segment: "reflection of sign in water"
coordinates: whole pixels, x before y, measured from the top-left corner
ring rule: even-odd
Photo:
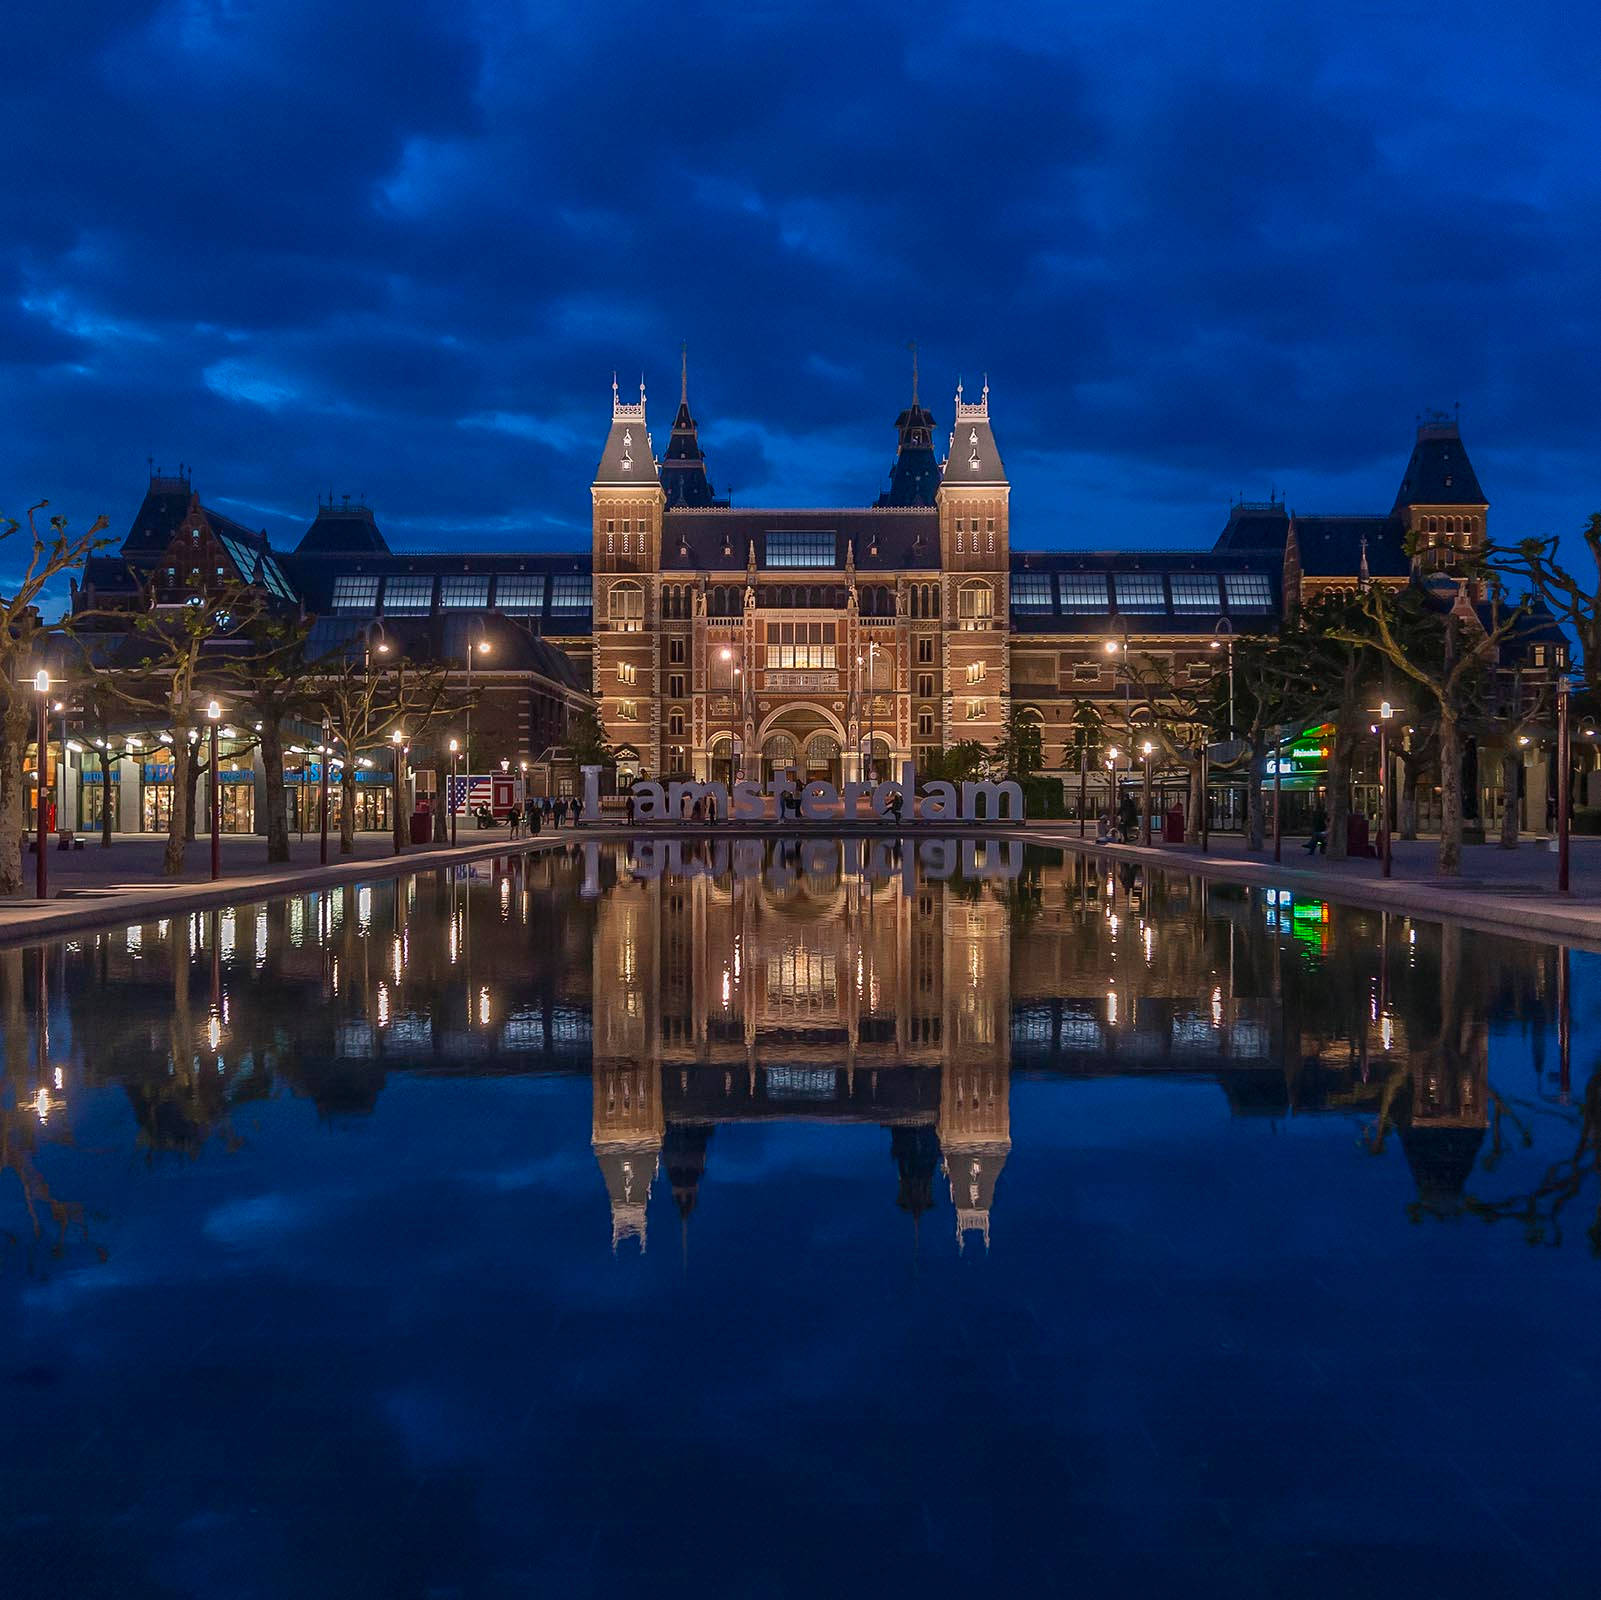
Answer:
[[[779,1099],[822,1101],[835,1099],[837,1092],[837,1077],[834,1069],[782,1067],[768,1067],[764,1076],[769,1097]]]

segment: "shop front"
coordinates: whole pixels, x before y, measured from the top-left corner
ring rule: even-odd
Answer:
[[[81,831],[93,833],[101,830],[104,816],[109,812],[114,830],[121,826],[120,800],[121,794],[121,782],[115,765],[109,785],[105,781],[105,774],[96,760],[95,764],[82,771],[79,776],[79,826]]]
[[[321,763],[308,761],[298,766],[285,766],[285,781],[289,830],[303,835],[320,831],[320,795]],[[374,767],[358,767],[356,777],[355,812],[354,828],[358,832],[388,832],[392,825],[391,773]],[[344,807],[344,794],[338,768],[329,771],[328,798],[328,825],[330,833],[340,832]]]
[[[248,767],[232,767],[224,766],[219,774],[219,826],[221,832],[232,834],[250,834],[255,832],[255,805],[254,772]]]

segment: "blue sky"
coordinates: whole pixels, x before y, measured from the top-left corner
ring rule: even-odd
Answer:
[[[627,388],[646,372],[658,451],[676,400],[680,340],[715,483],[745,505],[867,503],[883,486],[917,339],[926,401],[946,429],[956,380],[990,378],[996,431],[1014,483],[1014,542],[1031,547],[1193,544],[1216,534],[1232,496],[1281,492],[1299,510],[1387,509],[1421,409],[1459,405],[1497,534],[1574,530],[1601,501],[1590,479],[1601,337],[1596,291],[1600,36],[1570,6],[1041,6],[375,4],[330,0],[187,0],[155,6],[121,2],[34,8],[9,20],[8,132],[0,150],[1,509],[46,496],[79,523],[104,510],[120,535],[141,497],[146,460],[190,463],[205,501],[292,542],[327,492],[365,494],[397,547],[566,547],[587,538],[588,484],[605,433],[613,368]]]

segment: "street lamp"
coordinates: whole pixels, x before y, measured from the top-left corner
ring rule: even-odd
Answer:
[[[214,882],[221,878],[220,841],[220,802],[218,734],[222,709],[218,701],[212,698],[206,708],[209,730],[209,787],[211,842],[211,877]]]
[[[467,756],[469,790],[471,763],[470,741],[471,737],[472,681],[471,677],[474,653],[485,655],[491,652],[491,645],[487,638],[481,638],[475,642],[469,640],[466,652],[466,684],[467,700],[465,711],[464,748]]]
[[[730,732],[729,777],[730,792],[739,778],[739,774],[742,763],[737,729],[737,719],[739,710],[738,681],[742,675],[741,666],[735,664],[736,648],[724,644],[720,651],[721,660],[729,666]]]
[[[451,818],[451,845],[455,846],[457,838],[457,758],[460,747],[457,739],[451,738],[448,746],[451,758],[450,814]]]
[[[1116,761],[1120,751],[1115,745],[1108,749],[1108,759],[1106,763],[1109,774],[1109,815],[1111,824],[1121,838],[1121,828],[1119,820],[1119,799],[1116,772]]]
[[[48,860],[46,850],[46,781],[48,764],[47,710],[50,681],[48,671],[41,667],[33,678],[33,686],[38,695],[37,745],[38,749],[36,797],[36,896],[41,900],[47,899],[48,883]]]
[[[1227,649],[1228,697],[1228,735],[1231,740],[1234,735],[1235,713],[1234,634],[1231,622],[1225,618],[1220,618],[1213,628],[1214,636],[1209,645],[1210,650]],[[1224,635],[1220,640],[1218,633]]]
[[[1153,744],[1148,740],[1141,745],[1144,766],[1143,809],[1141,832],[1141,845],[1147,848],[1151,846],[1152,764]]]
[[[1273,814],[1274,858],[1277,863],[1282,860],[1282,838],[1281,819],[1283,748],[1282,726],[1276,725],[1274,731],[1274,769]]]
[[[1379,709],[1380,769],[1380,850],[1382,861],[1382,877],[1392,877],[1391,821],[1391,784],[1388,739],[1388,730],[1395,711],[1390,701],[1385,700]]]
[[[403,730],[397,728],[391,731],[392,753],[392,831],[394,851],[397,855],[401,853],[407,840],[405,832],[405,813],[402,796],[403,761],[408,749]]]
[[[869,715],[869,734],[867,746],[867,769],[863,776],[865,781],[873,781],[875,775],[876,749],[875,660],[879,642],[874,638],[868,644],[866,658],[858,654],[857,663],[860,668],[865,662],[867,669],[867,684]]]
[[[1570,887],[1570,835],[1571,831],[1570,782],[1571,753],[1570,749],[1569,706],[1571,679],[1564,673],[1556,679],[1556,698],[1558,717],[1558,743],[1557,758],[1558,892],[1567,894]]]

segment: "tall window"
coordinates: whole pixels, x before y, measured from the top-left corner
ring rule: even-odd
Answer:
[[[958,598],[958,616],[960,628],[970,630],[981,629],[990,626],[993,618],[993,592],[987,584],[969,583],[960,590]]]
[[[636,701],[629,699],[619,701],[618,716],[622,721],[638,721],[638,706]]]
[[[919,637],[917,644],[918,652],[917,660],[922,664],[932,663],[934,659],[934,641],[933,636],[925,636]]]
[[[631,632],[641,631],[643,627],[643,590],[636,583],[613,585],[608,594],[608,615],[611,628],[616,631]]]
[[[969,664],[966,671],[966,679],[969,684],[977,684],[983,682],[987,676],[987,664],[983,661],[976,661]]]
[[[408,614],[425,614],[431,610],[434,582],[432,575],[393,575],[386,579],[384,590],[384,608],[387,613],[399,615]]]
[[[487,608],[489,598],[490,579],[488,575],[452,575],[441,578],[440,603],[442,608],[461,609]]]
[[[617,674],[620,683],[631,687],[635,685],[637,680],[637,667],[635,663],[629,662],[620,662],[617,668]]]
[[[934,694],[934,675],[930,673],[923,673],[918,675],[918,695],[922,698],[931,698]]]
[[[675,709],[669,713],[669,736],[681,737],[685,730],[685,721],[683,711],[679,709]]]
[[[1218,580],[1215,574],[1195,573],[1171,573],[1169,577],[1174,609],[1183,612],[1216,612],[1219,608]]]
[[[837,536],[831,532],[785,531],[769,531],[765,536],[765,565],[770,568],[812,568],[836,566]]]
[[[376,607],[378,595],[379,581],[378,576],[348,574],[335,577],[332,601],[335,610],[370,610]]]
[[[556,574],[552,580],[552,592],[551,603],[553,611],[569,613],[589,610],[592,602],[592,587],[590,577],[586,574]]]
[[[1021,572],[1011,575],[1011,606],[1014,611],[1033,614],[1053,612],[1054,602],[1051,575],[1047,573]]]
[[[920,737],[928,738],[934,734],[934,714],[930,711],[923,711],[918,714],[918,732]]]
[[[1158,574],[1132,573],[1117,573],[1114,578],[1117,605],[1120,613],[1162,613],[1168,610],[1162,577]]]
[[[672,674],[668,680],[668,688],[669,698],[680,699],[685,696],[685,678],[683,674]]]
[[[685,661],[685,640],[679,636],[669,640],[669,662],[679,665]]]
[[[542,609],[545,595],[545,580],[543,574],[503,574],[496,581],[495,602],[498,609],[511,614],[525,614],[536,613]]]
[[[969,721],[983,720],[986,715],[986,700],[979,698],[972,698],[967,701],[967,710],[966,714]]]
[[[1224,593],[1230,610],[1271,610],[1273,605],[1273,595],[1270,581],[1267,575],[1258,573],[1224,574]]]
[[[774,622],[766,625],[766,668],[834,669],[837,665],[837,627],[834,623]]]

